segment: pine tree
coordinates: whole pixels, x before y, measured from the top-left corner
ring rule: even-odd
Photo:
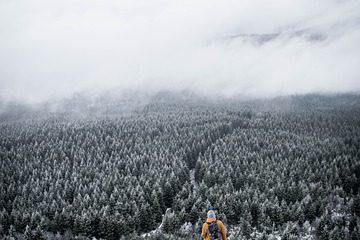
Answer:
[[[360,234],[359,229],[355,228],[353,232],[352,230],[351,236],[351,240],[356,240],[360,239]]]
[[[328,227],[325,222],[325,221],[321,220],[323,221],[320,221],[319,225],[316,230],[316,236],[317,236],[319,240],[326,240],[330,239],[330,235],[329,232]]]
[[[204,174],[203,165],[202,167],[201,159],[199,159],[196,163],[195,167],[194,176],[196,182],[198,183],[202,181]]]
[[[173,224],[172,219],[167,216],[164,219],[163,223],[162,224],[162,230],[166,233],[173,233],[174,229],[173,226],[174,228]]]
[[[31,239],[36,240],[43,240],[43,239],[45,240],[45,237],[43,232],[41,228],[39,227],[41,226],[37,226],[37,228],[36,228],[34,233],[32,237],[34,237]]]
[[[242,225],[241,223],[241,227],[242,235],[247,239],[251,238],[250,237],[251,232],[252,234],[251,226],[247,220],[243,220]]]
[[[254,204],[251,204],[250,210],[252,218],[252,226],[254,227],[258,226],[258,222],[260,215],[260,211],[259,207],[257,203],[252,203]]]
[[[360,216],[360,196],[359,196],[355,198],[351,207],[351,211],[355,214],[353,215]]]
[[[24,234],[24,238],[27,240],[32,240],[33,238],[33,236],[32,231],[28,225],[27,224]]]
[[[141,206],[139,214],[139,231],[142,232],[147,232],[153,229],[154,223],[153,216],[150,210],[150,207],[148,203],[146,203]]]
[[[162,213],[160,204],[157,196],[156,195],[153,197],[152,208],[152,213],[153,215],[154,223],[159,224],[161,222],[162,218]]]
[[[164,187],[163,192],[163,198],[164,204],[166,208],[171,208],[172,204],[173,204],[174,196],[174,191],[171,185],[167,182]]]
[[[9,235],[10,238],[15,238],[15,233],[16,231],[13,225],[10,225],[9,232],[8,231]]]

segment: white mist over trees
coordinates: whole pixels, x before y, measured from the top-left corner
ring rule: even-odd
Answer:
[[[9,239],[191,239],[198,238],[207,211],[212,208],[229,229],[229,239],[277,239],[360,240],[360,50],[360,0],[196,0],[65,0],[59,1],[37,0],[0,0],[0,238]]]

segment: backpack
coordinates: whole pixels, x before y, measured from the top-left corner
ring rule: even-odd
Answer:
[[[210,238],[211,240],[220,239],[219,227],[218,226],[217,221],[214,222],[208,223],[207,222],[208,226],[208,230],[210,234]]]

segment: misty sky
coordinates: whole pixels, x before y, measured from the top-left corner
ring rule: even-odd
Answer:
[[[7,100],[15,99],[36,102],[50,98],[68,96],[74,92],[104,90],[113,88],[122,89],[137,89],[147,91],[190,89],[200,94],[257,96],[315,92],[343,92],[360,90],[360,0],[184,0],[180,1],[160,0],[63,0],[59,1],[39,0],[0,0],[0,99]]]

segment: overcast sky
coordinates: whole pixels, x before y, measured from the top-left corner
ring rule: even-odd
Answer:
[[[63,0],[59,1],[39,0],[0,0],[0,98],[7,100],[15,99],[36,102],[50,98],[68,96],[74,92],[95,91],[114,88],[123,89],[131,88],[150,91],[188,89],[202,94],[223,95],[230,96],[235,94],[256,96],[316,92],[343,92],[360,90],[360,0],[183,0],[179,1],[161,0]]]

